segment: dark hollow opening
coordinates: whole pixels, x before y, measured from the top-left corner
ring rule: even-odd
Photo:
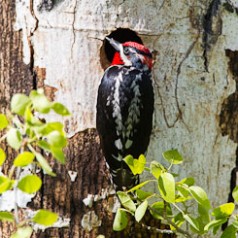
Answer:
[[[143,44],[142,40],[141,39],[137,34],[136,32],[131,30],[127,28],[119,28],[116,30],[111,32],[107,37],[112,38],[117,41],[121,43],[123,43],[129,41],[133,41],[138,43]],[[106,39],[104,39],[100,54],[102,68],[105,69],[109,66],[112,61],[115,51],[115,50]]]

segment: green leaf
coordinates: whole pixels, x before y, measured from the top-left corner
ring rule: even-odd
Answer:
[[[138,199],[143,201],[144,200],[153,194],[152,192],[148,192],[143,190],[138,189],[137,188],[136,193]]]
[[[140,155],[138,159],[134,159],[131,155],[129,155],[125,157],[124,160],[131,170],[133,174],[134,175],[141,174],[144,170],[146,162],[146,159],[144,155]]]
[[[163,172],[159,178],[158,182],[158,186],[160,193],[162,197],[166,202],[171,203],[175,202],[175,183],[174,178],[170,173],[166,172]]]
[[[211,221],[210,217],[210,213],[208,209],[200,204],[198,204],[198,209],[199,217],[201,220],[203,224],[203,226],[204,226],[210,222]]]
[[[70,113],[66,107],[62,104],[57,102],[54,102],[52,108],[57,114],[64,116],[69,116],[70,114]]]
[[[60,163],[65,164],[66,159],[64,154],[61,148],[55,147],[51,147],[51,152],[55,159],[57,159]]]
[[[177,227],[179,227],[183,224],[185,220],[182,213],[180,212],[177,214],[176,214],[172,220],[173,223],[176,224]],[[176,228],[171,225],[170,226],[171,230],[176,230]]]
[[[37,140],[37,145],[41,148],[46,151],[51,151],[51,149],[49,143],[44,140],[39,140],[38,142]]]
[[[44,124],[44,125],[39,132],[43,135],[46,136],[52,132],[55,131],[57,131],[63,134],[64,134],[63,125],[62,123],[58,122],[51,122]]]
[[[4,221],[13,222],[14,222],[14,216],[11,212],[1,211],[0,212],[0,220]]]
[[[0,194],[1,194],[6,191],[11,189],[14,183],[14,181],[9,179],[9,178],[4,176],[0,176]]]
[[[216,219],[220,219],[227,218],[232,214],[235,208],[235,204],[233,203],[227,203],[223,204],[213,210],[212,215],[215,216]]]
[[[215,235],[222,227],[221,228],[222,225],[223,224],[216,226],[213,227],[213,234]],[[227,221],[227,220],[226,219],[226,221]],[[224,223],[225,223],[225,222],[224,221]]]
[[[165,205],[164,201],[160,201],[153,203],[151,206],[150,212],[152,216],[156,219],[163,220],[164,218],[165,211],[168,217],[172,215],[172,211],[170,206],[167,202]]]
[[[144,170],[146,162],[146,159],[144,155],[142,153],[137,160],[136,158],[134,162],[134,163],[137,169],[137,174],[141,174]]]
[[[118,191],[117,194],[121,202],[122,206],[126,208],[131,211],[135,212],[136,208],[135,204],[132,200],[131,198],[126,192]]]
[[[14,95],[13,96],[11,102],[11,111],[21,116],[23,116],[28,105],[30,105],[31,101],[26,95],[22,94],[16,94]]]
[[[148,201],[146,200],[140,204],[137,208],[135,212],[135,218],[137,222],[140,222],[142,218],[143,218],[146,212],[148,205]]]
[[[231,224],[232,225],[230,225],[227,227],[226,228],[222,234],[220,238],[236,238],[237,229]]]
[[[41,188],[42,182],[40,178],[36,175],[27,175],[21,179],[18,183],[17,187],[24,192],[27,193],[31,194],[36,192]]]
[[[157,202],[151,205],[150,214],[151,212],[151,214],[155,219],[162,220],[164,219],[164,210],[165,212],[164,206],[164,202],[162,201],[158,201],[160,202]]]
[[[16,232],[12,235],[11,236],[10,238],[30,238],[33,232],[33,229],[29,226],[25,226],[27,227],[19,227]]]
[[[63,135],[57,131],[53,131],[47,135],[48,142],[51,146],[56,147],[65,147],[67,143],[67,141],[64,135]]]
[[[187,186],[187,185],[176,184],[176,187],[178,191],[178,195],[181,197],[182,197],[187,200],[191,199],[192,197],[190,196],[190,192],[188,187]]]
[[[52,212],[47,210],[41,209],[35,214],[36,215],[32,218],[33,222],[34,222],[41,225],[46,226],[51,226],[56,222],[58,218],[58,214]]]
[[[125,157],[124,160],[131,170],[134,175],[136,175],[135,171],[136,169],[134,167],[134,159],[132,155],[129,155]]]
[[[24,136],[29,138],[28,142],[32,140],[32,142],[36,140],[37,139],[35,138],[39,139],[39,137],[37,138],[37,136],[34,130],[33,131],[34,128],[28,125],[25,125],[25,135]]]
[[[191,186],[189,189],[191,194],[196,201],[207,209],[210,209],[211,207],[210,202],[205,191],[200,187],[196,186]]]
[[[46,96],[44,95],[43,90],[39,89],[40,90],[32,90],[30,94],[30,99],[32,100],[34,109],[39,112],[44,114],[49,113],[50,110],[52,106],[52,103],[48,100]]]
[[[238,202],[238,186],[237,186],[233,189],[232,193],[233,199],[234,197],[235,202]]]
[[[191,215],[184,214],[183,216],[186,221],[194,228],[196,232],[200,232],[199,225],[196,219],[190,216]]]
[[[165,171],[165,169],[161,164],[156,161],[152,161],[150,164],[150,171],[155,178],[158,179],[161,174],[162,171]]]
[[[135,186],[126,192],[129,192],[127,193],[135,191],[146,185],[148,183],[154,181],[152,180],[147,180]]]
[[[36,152],[35,155],[37,160],[42,168],[45,172],[46,173],[49,175],[54,176],[56,176],[56,174],[55,174],[47,161],[40,153]]]
[[[170,150],[165,152],[162,154],[165,160],[166,159],[169,163],[174,164],[179,164],[183,162],[183,158],[180,154],[177,149],[173,149],[175,150]]]
[[[8,125],[9,124],[7,118],[4,114],[0,114],[0,130],[5,129]]]
[[[33,153],[26,151],[24,152],[23,152],[16,157],[13,163],[15,165],[13,166],[19,167],[23,167],[28,165],[31,164],[34,159],[34,157],[35,157]]]
[[[234,217],[237,219],[233,221],[232,224],[238,231],[238,222],[237,217],[238,219],[237,215]]]
[[[6,155],[3,149],[0,148],[0,166],[2,166],[6,159]]]
[[[208,231],[215,228],[219,227],[227,221],[227,219],[216,219],[218,220],[213,220],[208,223],[204,228],[205,231]]]
[[[42,121],[38,118],[33,115],[32,110],[29,106],[28,106],[25,111],[24,116],[25,120],[29,126],[34,127],[39,127],[43,125]]]
[[[192,199],[192,197],[190,196],[181,196],[181,193],[178,193],[178,195],[176,195],[175,203],[184,203],[184,202]]]
[[[187,184],[185,185],[190,186],[194,185],[195,181],[193,177],[187,177],[189,178],[185,178],[178,182],[178,184]]]
[[[10,146],[16,150],[18,150],[20,147],[22,142],[22,138],[20,133],[19,130],[15,129],[16,128],[11,128],[7,133],[7,142]]]
[[[128,223],[128,218],[125,210],[124,210],[120,208],[119,208],[116,213],[116,214],[113,224],[113,230],[116,231],[120,231],[126,228]]]
[[[26,122],[32,125],[32,118],[34,118],[32,111],[30,107],[27,107],[25,110],[24,114],[24,118]]]

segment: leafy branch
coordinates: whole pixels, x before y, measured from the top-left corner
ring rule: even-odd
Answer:
[[[43,209],[38,210],[32,218],[24,218],[19,220],[17,201],[17,189],[25,193],[33,195],[40,190],[42,184],[42,180],[37,174],[37,168],[41,168],[45,173],[51,176],[56,176],[48,161],[39,151],[43,151],[49,153],[59,162],[64,164],[66,159],[63,150],[67,143],[67,140],[63,125],[59,122],[46,122],[38,117],[49,113],[53,111],[57,114],[63,116],[69,116],[70,114],[66,107],[59,103],[49,101],[44,94],[42,89],[31,91],[29,96],[22,94],[15,94],[11,101],[11,111],[8,115],[0,114],[0,130],[1,134],[0,143],[5,142],[15,150],[17,155],[14,159],[12,165],[5,175],[1,170],[6,160],[9,160],[1,145],[0,150],[0,196],[9,191],[15,192],[15,207],[13,212],[5,210],[0,211],[0,220],[4,222],[10,222],[14,224],[16,231],[10,238],[30,238],[33,231],[31,224],[34,223],[48,227],[53,225],[58,219],[58,215],[50,211]],[[25,167],[31,167],[32,172],[22,177],[20,176],[21,172]]]
[[[196,185],[194,178],[190,177],[177,181],[177,175],[171,172],[172,166],[182,164],[183,158],[177,150],[170,150],[163,153],[163,158],[168,162],[168,166],[164,167],[160,162],[152,161],[146,168],[146,159],[142,154],[137,160],[129,155],[124,159],[134,175],[141,174],[145,172],[150,173],[153,179],[147,180],[139,184],[127,191],[118,191],[117,194],[123,207],[118,209],[114,220],[113,229],[116,231],[120,231],[126,228],[128,223],[128,216],[133,216],[138,223],[145,227],[148,226],[143,222],[143,218],[148,210],[153,217],[170,227],[170,233],[180,233],[185,237],[205,237],[210,231],[215,235],[224,223],[230,219],[230,224],[222,233],[221,238],[235,238],[238,231],[238,215],[234,214],[235,207],[235,203],[226,203],[212,209],[211,203],[205,191],[200,187]],[[153,192],[145,190],[144,186],[150,183],[156,183],[157,190]],[[238,203],[238,186],[233,190],[233,198]],[[160,233],[167,233],[168,230],[162,231],[154,226],[154,230]],[[186,223],[190,226],[188,231],[182,227]]]

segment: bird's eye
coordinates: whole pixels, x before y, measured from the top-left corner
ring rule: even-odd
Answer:
[[[125,55],[128,55],[129,53],[129,48],[127,46],[126,49],[125,47],[123,51]]]

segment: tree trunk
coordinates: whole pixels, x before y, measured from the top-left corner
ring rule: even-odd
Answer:
[[[65,167],[54,163],[54,169],[58,176],[54,178],[43,175],[44,184],[40,192],[30,204],[31,209],[48,208],[59,213],[62,218],[61,227],[35,232],[34,237],[88,237],[93,238],[102,233],[106,237],[128,237],[129,229],[121,233],[112,231],[113,216],[119,201],[111,193],[109,175],[100,150],[99,141],[95,128],[95,109],[97,88],[104,69],[110,64],[111,52],[105,45],[105,36],[111,35],[117,40],[140,40],[153,50],[154,60],[153,73],[155,100],[154,126],[147,158],[151,160],[161,160],[161,152],[176,147],[186,159],[181,171],[173,171],[187,177],[192,176],[196,178],[198,184],[206,189],[214,206],[225,202],[230,192],[230,173],[237,163],[237,143],[238,139],[236,114],[237,86],[238,70],[237,66],[238,52],[238,44],[237,40],[238,30],[237,5],[231,1],[223,3],[219,0],[187,1],[155,0],[108,1],[64,0],[54,1],[32,0],[12,1],[2,0],[0,7],[0,111],[4,112],[8,111],[11,96],[17,92],[28,93],[31,89],[43,87],[49,98],[63,103],[72,112],[72,116],[63,121],[69,138],[69,143],[66,149],[67,163]],[[150,231],[136,224],[134,228],[135,237],[170,237]],[[5,238],[10,237],[12,227],[1,223],[0,228],[0,237]],[[147,224],[160,227],[156,222],[148,219]],[[50,116],[46,120],[63,120],[59,117]],[[13,156],[13,152],[8,148],[8,153]],[[236,182],[233,178],[232,188]],[[4,169],[9,169],[7,164]]]
[[[24,64],[22,60],[23,58],[23,53],[22,32],[18,31],[14,31],[14,21],[16,12],[15,9],[15,4],[7,0],[2,0],[0,6],[0,71],[0,113],[7,113],[9,109],[11,96],[15,93],[18,92],[28,93],[33,87],[33,79],[32,68],[30,64],[28,65]],[[0,223],[0,237],[9,237],[12,232],[12,227],[8,224],[4,223]],[[13,158],[15,152],[9,148],[8,148],[5,150],[9,158]],[[12,161],[6,162],[5,170],[9,170]],[[0,147],[4,149],[6,147],[1,143]]]

